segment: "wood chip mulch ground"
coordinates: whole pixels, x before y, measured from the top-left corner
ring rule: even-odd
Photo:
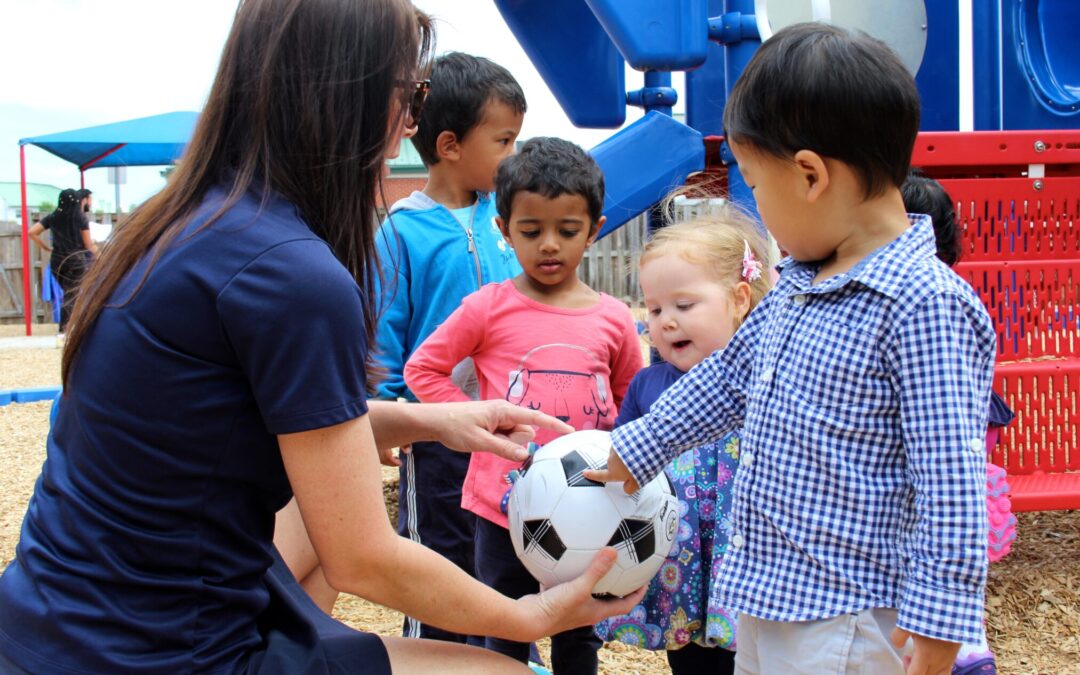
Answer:
[[[1080,512],[1018,513],[1018,538],[1009,557],[991,566],[987,595],[987,628],[989,640],[997,658],[998,672],[1004,675],[1080,675]],[[44,459],[50,402],[0,406],[0,535],[0,570],[13,559],[23,513]],[[0,351],[0,389],[58,385],[60,349]],[[401,614],[350,596],[342,596],[334,615],[352,626],[387,635],[400,634]],[[620,645],[610,645],[601,651],[601,673],[650,675],[668,672],[664,656]],[[396,514],[397,481],[396,470],[383,469],[384,489],[388,509]],[[3,325],[0,336],[23,334]]]

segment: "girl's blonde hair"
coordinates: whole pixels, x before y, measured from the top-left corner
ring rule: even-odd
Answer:
[[[766,242],[749,219],[732,207],[725,207],[720,214],[701,216],[685,222],[670,224],[656,231],[645,245],[639,261],[639,268],[661,256],[674,254],[693,264],[707,267],[715,280],[731,288],[743,280],[750,286],[750,311],[754,308],[772,287],[771,269],[773,265]],[[761,263],[758,279],[749,282],[743,275],[744,254],[748,245],[755,260]],[[743,317],[737,317],[736,326],[741,325]]]

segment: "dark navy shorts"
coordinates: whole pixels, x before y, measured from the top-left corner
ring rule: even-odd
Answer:
[[[389,658],[383,642],[378,636],[354,630],[328,616],[317,607],[289,571],[274,549],[274,563],[265,578],[271,597],[270,603],[259,619],[258,624],[263,640],[263,646],[251,655],[241,672],[245,675],[332,675],[350,673],[368,675],[390,675],[391,669]],[[28,671],[21,669],[0,653],[0,675],[29,675]]]
[[[259,628],[264,640],[263,648],[252,655],[244,672],[248,675],[336,674],[391,675],[390,660],[382,640],[376,635],[357,631],[333,619],[317,607],[293,576],[275,550],[274,563],[267,573],[266,580],[271,596],[270,604],[259,619]]]

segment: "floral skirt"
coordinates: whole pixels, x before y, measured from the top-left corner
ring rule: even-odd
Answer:
[[[626,615],[607,619],[596,626],[597,635],[605,641],[617,641],[652,650],[676,650],[693,641],[702,646],[735,649],[735,615],[711,600],[711,590],[727,547],[730,526],[728,517],[734,473],[738,464],[739,438],[737,433],[731,433],[719,442],[697,447],[682,454],[665,468],[679,499],[681,516],[678,535],[667,558],[651,582],[643,600]]]

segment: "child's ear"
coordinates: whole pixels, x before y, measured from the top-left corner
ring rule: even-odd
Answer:
[[[586,243],[586,248],[590,246],[594,243],[606,220],[606,216],[601,216],[593,225],[591,229],[590,235]]]
[[[500,216],[496,216],[494,219],[497,226],[505,241],[512,246],[512,242],[510,238],[507,224]]]
[[[454,132],[447,130],[443,130],[437,137],[435,143],[436,156],[440,159],[444,159],[456,160],[460,158],[460,145],[459,140]]]
[[[804,149],[797,152],[794,157],[795,165],[805,184],[804,196],[808,202],[815,202],[822,196],[829,185],[830,179],[828,169],[824,160],[818,153]]]
[[[732,298],[736,316],[744,319],[750,311],[751,301],[751,286],[746,281],[741,281],[732,288]]]

